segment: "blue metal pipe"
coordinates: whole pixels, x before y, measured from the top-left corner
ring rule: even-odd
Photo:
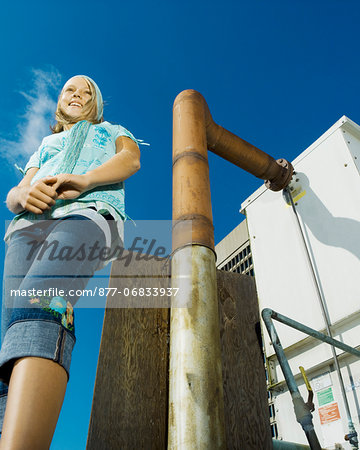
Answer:
[[[270,309],[264,309],[262,312],[262,316],[269,334],[272,343],[282,370],[289,390],[291,394],[296,393],[300,395],[299,390],[287,359],[282,346],[276,330],[271,320],[273,311]]]
[[[297,386],[281,344],[274,326],[271,319],[273,319],[307,334],[315,338],[331,345],[360,358],[360,351],[337,340],[329,336],[319,332],[309,327],[272,310],[266,307],[262,312],[262,316],[269,333],[270,338],[272,342],[287,384],[291,394],[298,392]],[[349,418],[348,423],[349,431],[348,438],[353,448],[358,448],[358,444],[357,433],[354,427],[350,414],[348,414]],[[306,434],[311,430],[313,430],[312,420],[308,431],[303,428]],[[308,438],[309,442],[313,437]],[[311,436],[314,431],[310,431]],[[295,383],[296,389],[294,386]]]
[[[273,439],[273,450],[309,450],[311,446],[302,444],[291,442],[280,440]]]
[[[263,310],[262,315],[270,316],[273,319],[307,334],[313,337],[336,347],[355,356],[360,358],[360,351],[339,341],[324,334],[302,324],[270,309],[268,308]]]
[[[316,434],[312,420],[312,415],[308,407],[305,403],[300,393],[287,359],[274,325],[272,321],[272,317],[273,311],[270,309],[264,309],[262,312],[262,316],[269,334],[271,340],[288,387],[290,393],[292,397],[296,418],[302,427],[312,450],[322,450]]]

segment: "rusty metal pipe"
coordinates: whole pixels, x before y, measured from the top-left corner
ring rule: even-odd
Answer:
[[[284,159],[276,160],[266,153],[220,126],[215,123],[212,117],[208,106],[204,98],[199,92],[192,90],[187,90],[180,93],[174,102],[181,101],[182,98],[189,97],[195,100],[195,97],[204,104],[205,122],[207,144],[207,148],[218,155],[259,178],[266,180],[266,184],[269,189],[276,191],[280,190],[287,186],[290,181],[293,171],[292,165]]]
[[[225,448],[224,415],[219,323],[216,284],[214,241],[207,148],[258,177],[269,180],[267,186],[274,190],[279,190],[286,186],[292,175],[292,166],[284,160],[277,162],[267,154],[214,123],[206,103],[201,94],[193,90],[185,90],[176,97],[173,109],[173,236],[172,287],[179,287],[180,305],[173,304],[171,311],[170,344],[169,399],[169,449]]]
[[[173,250],[189,243],[187,237],[188,233],[184,232],[188,220],[192,222],[192,236],[190,242],[194,244],[199,244],[214,249],[214,239],[209,176],[205,122],[205,105],[202,96],[195,91],[183,91],[189,95],[182,93],[174,101],[173,116]]]
[[[219,322],[218,311],[214,242],[205,126],[204,102],[196,96],[190,102],[188,97],[174,103],[173,128],[173,253],[171,271],[172,287],[177,287],[179,291],[171,310],[170,342],[169,395],[169,435],[168,448],[190,450],[195,448],[218,449],[225,449],[225,434]]]

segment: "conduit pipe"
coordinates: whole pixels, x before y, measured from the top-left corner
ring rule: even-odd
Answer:
[[[279,191],[288,185],[291,179],[293,171],[292,165],[284,159],[280,159],[276,161],[271,156],[217,124],[213,120],[207,104],[201,96],[204,104],[205,121],[208,149],[239,167],[261,179],[267,180],[265,183],[268,188],[274,191]]]
[[[307,445],[291,442],[281,440],[273,439],[273,450],[311,450],[311,447]]]
[[[173,108],[173,215],[175,236],[173,236],[173,249],[189,243],[184,241],[181,237],[181,229],[185,220],[193,220],[193,238],[192,243],[197,243],[214,249],[214,242],[209,183],[207,149],[257,177],[264,180],[267,187],[274,191],[278,191],[289,185],[293,172],[292,164],[284,159],[276,160],[266,153],[220,126],[214,122],[204,97],[198,92],[194,90],[185,90],[176,97]]]
[[[267,308],[262,311],[262,317],[265,324],[282,371],[292,398],[296,419],[303,429],[312,450],[322,450],[315,431],[312,419],[312,415],[308,405],[304,401],[301,395],[292,372],[284,351],[276,330],[271,318],[279,320],[280,314],[276,313],[270,309]],[[294,325],[302,325],[282,315],[282,319],[293,322],[295,322],[290,325],[289,321],[285,324],[295,327]]]
[[[193,90],[187,90],[180,93],[175,100],[173,110],[173,235],[172,286],[179,289],[171,310],[170,344],[169,403],[169,449],[226,448],[224,426],[224,409],[216,278],[213,226],[207,152],[208,148],[220,156],[260,178],[268,180],[266,185],[273,190],[281,190],[289,183],[293,170],[291,164],[284,160],[275,161],[272,157],[214,123],[206,103],[201,94]]]

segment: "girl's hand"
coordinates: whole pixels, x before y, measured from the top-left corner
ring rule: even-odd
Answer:
[[[56,181],[56,177],[44,177],[37,181],[32,185],[28,184],[20,185],[12,189],[10,197],[13,197],[11,202],[21,207],[10,208],[13,212],[17,213],[24,210],[37,214],[41,214],[45,211],[53,206],[57,197],[57,194],[55,190],[51,185]]]
[[[39,180],[32,185],[25,185],[14,188],[16,195],[18,204],[20,204],[23,209],[36,214],[42,214],[46,210],[50,209],[53,206],[58,195],[52,185],[56,181],[56,177],[45,177]]]
[[[58,194],[58,199],[74,199],[81,195],[81,194],[89,189],[89,183],[87,177],[83,175],[64,174],[55,175],[56,181],[52,186]]]

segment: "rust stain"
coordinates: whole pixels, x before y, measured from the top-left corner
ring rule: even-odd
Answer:
[[[169,423],[170,427],[174,427],[175,424],[174,419],[174,404],[172,401],[169,406]]]

